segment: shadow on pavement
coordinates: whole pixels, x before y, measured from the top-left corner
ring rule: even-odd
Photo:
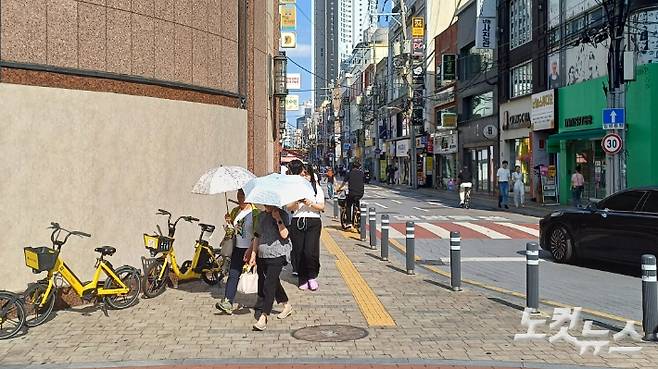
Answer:
[[[438,282],[433,280],[425,279],[424,282],[434,285],[438,287],[443,288],[452,292],[453,291],[452,287],[446,284]]]

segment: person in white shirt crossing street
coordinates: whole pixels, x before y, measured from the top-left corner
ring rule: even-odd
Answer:
[[[510,172],[508,168],[508,161],[506,160],[502,162],[502,167],[498,169],[497,174],[497,180],[499,192],[499,197],[498,206],[500,209],[503,205],[507,209],[509,209],[508,204],[509,188]]]

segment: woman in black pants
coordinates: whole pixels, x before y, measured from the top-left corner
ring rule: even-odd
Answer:
[[[316,181],[315,174],[311,165],[304,165],[299,159],[290,163],[290,174],[303,176],[310,181],[316,196],[312,199],[305,199],[288,208],[292,213],[292,219],[290,227],[290,236],[293,247],[291,258],[294,272],[298,273],[299,283],[299,289],[316,291],[319,287],[317,279],[320,267],[320,237],[322,229],[321,213],[324,209],[324,194],[321,187]]]

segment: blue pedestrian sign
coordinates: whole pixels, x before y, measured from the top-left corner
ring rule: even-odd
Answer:
[[[611,108],[607,109],[603,109],[603,129],[623,129],[625,124],[625,112],[624,108]]]

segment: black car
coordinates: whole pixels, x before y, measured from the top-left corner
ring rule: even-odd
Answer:
[[[597,260],[636,265],[640,263],[642,254],[652,254],[658,256],[658,187],[648,187],[621,191],[609,196],[597,203],[593,203],[584,208],[555,211],[540,220],[540,242],[542,249],[549,251],[557,262],[568,263],[573,262],[577,259]]]

